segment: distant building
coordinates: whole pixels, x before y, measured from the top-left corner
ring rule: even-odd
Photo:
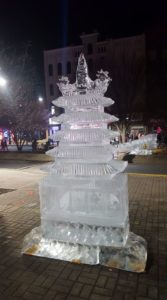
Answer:
[[[99,34],[96,31],[95,33],[87,34],[84,33],[80,36],[81,40],[81,45],[71,46],[63,48],[48,50],[44,51],[44,67],[45,79],[46,99],[49,108],[53,100],[57,98],[60,94],[56,83],[62,75],[67,76],[72,83],[75,82],[76,76],[76,70],[78,59],[79,54],[83,52],[87,61],[88,65],[89,74],[92,79],[95,79],[97,71],[101,69],[105,70],[109,72],[110,77],[113,77],[113,71],[112,67],[115,62],[116,65],[122,55],[129,58],[133,61],[134,57],[142,58],[145,59],[145,35],[143,34],[137,36],[127,37],[115,39],[109,39],[101,41],[99,38]],[[50,118],[50,131],[49,136],[51,133],[55,133],[54,126],[58,125],[53,123]],[[54,107],[52,106],[51,110],[54,115]],[[111,89],[114,83],[114,77],[112,82]],[[114,98],[117,102],[119,100]],[[117,68],[117,65],[114,67]]]
[[[147,102],[152,116],[154,116],[155,121],[159,119],[159,123],[160,123],[162,119],[167,119],[167,23],[158,25],[146,32],[146,46],[147,52],[146,50],[147,60]]]
[[[70,81],[74,82],[75,80],[77,63],[79,54],[83,51],[88,64],[89,72],[91,78],[94,79],[97,71],[102,68],[103,69],[108,70],[112,78],[112,62],[115,57],[119,57],[121,53],[125,53],[128,55],[133,55],[135,52],[135,55],[145,57],[145,37],[143,34],[141,35],[131,37],[115,39],[110,39],[103,41],[99,41],[99,33],[94,33],[90,34],[83,34],[80,36],[82,44],[75,46],[71,46],[63,48],[48,50],[44,51],[44,63],[45,83],[47,103],[50,104],[52,100],[58,96],[58,88],[56,84],[60,76],[64,75],[69,77]]]

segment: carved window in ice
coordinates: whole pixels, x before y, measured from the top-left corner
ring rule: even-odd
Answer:
[[[73,191],[66,192],[60,200],[60,209],[65,212],[66,211],[76,213],[86,213],[90,215],[103,215],[104,213],[109,216],[110,216],[114,215],[116,210],[120,209],[120,204],[118,198],[114,195],[110,193],[104,193],[96,192],[95,190],[89,191],[85,191],[80,190],[76,191],[72,190]]]

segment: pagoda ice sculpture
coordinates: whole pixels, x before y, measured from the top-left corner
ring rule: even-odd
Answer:
[[[91,264],[102,264],[106,266],[137,272],[142,272],[145,268],[147,253],[145,240],[129,231],[128,196],[128,189],[127,174],[123,172],[127,166],[127,162],[113,160],[115,147],[109,144],[115,133],[107,128],[107,124],[119,120],[114,116],[104,113],[104,107],[112,105],[115,101],[104,96],[110,80],[107,72],[99,71],[96,80],[92,81],[88,75],[87,65],[83,54],[81,54],[78,61],[75,84],[70,84],[67,77],[62,77],[58,85],[62,96],[52,102],[57,106],[63,107],[66,111],[55,119],[62,123],[62,130],[58,133],[59,145],[46,153],[55,157],[55,161],[50,170],[50,174],[43,179],[40,186],[41,226],[32,230],[26,237],[24,241],[23,253],[65,260],[73,262]]]

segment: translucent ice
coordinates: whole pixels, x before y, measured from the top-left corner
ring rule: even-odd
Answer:
[[[110,80],[108,73],[102,70],[98,72],[96,81],[92,81],[88,76],[87,65],[82,53],[79,58],[75,84],[70,84],[68,78],[62,77],[60,81],[59,86],[62,96],[52,102],[56,105],[63,107],[66,111],[55,119],[63,122],[63,128],[58,134],[59,146],[47,152],[47,154],[55,157],[55,162],[50,168],[50,174],[42,180],[39,187],[40,192],[41,225],[40,229],[36,229],[26,237],[23,251],[28,254],[32,254],[92,264],[102,262],[107,264],[111,263],[114,264],[115,254],[118,251],[121,260],[120,265],[126,265],[126,260],[131,256],[131,249],[128,258],[126,253],[134,241],[129,238],[128,195],[128,189],[127,174],[123,173],[127,165],[127,162],[114,160],[115,148],[110,143],[111,139],[114,138],[116,133],[107,129],[107,124],[119,120],[114,116],[104,113],[104,107],[109,106],[115,102],[111,99],[103,96],[106,91]],[[142,245],[136,254],[136,263],[140,264],[137,255],[140,252],[145,254],[145,247]],[[141,264],[144,265],[146,261],[145,256],[141,260]],[[103,253],[107,253],[107,261],[104,258]],[[110,252],[111,254],[111,262],[108,258]],[[120,249],[126,249],[121,252]]]

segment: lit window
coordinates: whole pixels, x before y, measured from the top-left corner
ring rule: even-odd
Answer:
[[[51,114],[54,114],[55,112],[55,107],[53,105],[51,108]]]

